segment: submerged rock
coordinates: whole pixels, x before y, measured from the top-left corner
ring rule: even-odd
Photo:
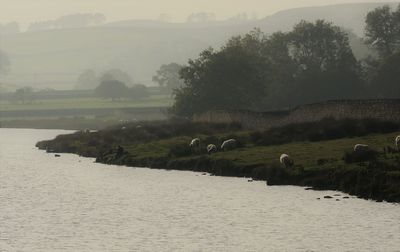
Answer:
[[[61,157],[61,155],[57,154],[55,154],[55,157]]]
[[[324,196],[325,199],[332,199],[334,197],[330,196]]]

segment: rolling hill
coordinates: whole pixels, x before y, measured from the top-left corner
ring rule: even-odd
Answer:
[[[310,21],[318,19],[326,19],[351,31],[358,36],[362,36],[365,16],[368,12],[385,3],[363,3],[361,4],[347,4],[317,7],[313,7],[285,10],[259,20],[244,22],[221,21],[200,24],[176,23],[164,23],[155,21],[139,20],[128,20],[111,23],[101,26],[76,29],[53,30],[36,32],[26,32],[2,37],[1,46],[8,54],[12,63],[12,72],[7,76],[3,76],[1,82],[13,86],[24,86],[28,85],[43,88],[68,89],[72,88],[78,75],[86,69],[93,69],[99,72],[112,68],[119,68],[129,73],[135,81],[148,85],[153,85],[151,78],[157,69],[163,64],[173,62],[184,64],[190,58],[194,58],[204,49],[210,46],[218,47],[231,36],[247,32],[256,27],[268,33],[280,30],[287,31],[296,23],[303,19]],[[356,35],[351,35],[351,41],[356,54],[360,58],[367,53],[367,49]]]

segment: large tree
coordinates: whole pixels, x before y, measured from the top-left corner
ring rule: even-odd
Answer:
[[[384,59],[382,63],[375,69],[377,73],[373,77],[371,81],[371,86],[373,93],[376,98],[400,98],[400,51]]]
[[[15,91],[14,96],[15,101],[18,102],[23,103],[21,104],[32,103],[35,99],[34,100],[33,88],[31,87],[22,87],[24,88],[20,88]]]
[[[96,88],[97,85],[98,87],[99,81],[96,75],[96,74],[93,70],[89,69],[87,70],[86,70],[80,74],[77,80],[77,83],[75,87],[77,89],[86,90],[90,90]]]
[[[302,21],[289,33],[274,33],[268,37],[257,29],[243,36],[233,37],[218,51],[211,49],[203,51],[198,59],[189,61],[188,65],[182,69],[181,76],[185,81],[184,86],[176,91],[175,103],[172,110],[178,114],[187,116],[204,111],[215,109],[241,109],[264,110],[280,108],[306,103],[330,99],[338,99],[358,97],[362,94],[362,82],[360,78],[360,67],[351,50],[347,34],[338,27],[321,20],[314,23]]]
[[[297,103],[306,103],[332,99],[354,98],[362,95],[362,82],[360,76],[360,66],[354,56],[350,46],[348,37],[346,33],[338,27],[322,20],[319,20],[314,23],[303,21],[298,24],[294,27],[293,31],[288,34],[289,40],[289,52],[296,66],[295,79],[292,99]]]
[[[400,49],[400,4],[396,11],[392,11],[388,5],[385,6],[377,8],[369,13],[366,18],[366,29],[365,27],[366,42],[372,46],[377,49],[381,57],[386,57],[391,55]]]
[[[106,81],[117,80],[123,83],[128,86],[129,86],[133,85],[133,81],[130,75],[127,73],[119,69],[110,69],[103,73],[100,78],[100,82],[102,81]]]
[[[183,81],[180,76],[179,73],[183,66],[180,65],[176,63],[172,63],[168,64],[165,64],[160,67],[155,76],[153,76],[152,80],[157,83],[162,87],[167,89],[171,91],[182,86],[183,85]]]
[[[100,97],[105,98],[111,99],[113,101],[117,99],[125,98],[129,95],[130,91],[128,87],[122,82],[117,80],[103,80],[100,84],[95,90],[95,94]]]
[[[263,76],[266,67],[260,51],[263,38],[260,33],[254,33],[241,37],[234,37],[223,47],[218,52],[211,49],[203,51],[198,59],[194,60],[190,60],[188,65],[182,69],[181,75],[185,82],[185,86],[176,91],[175,103],[173,107],[173,111],[178,114],[187,116],[207,110],[220,109],[257,109],[259,104],[263,98],[265,93],[265,85]]]

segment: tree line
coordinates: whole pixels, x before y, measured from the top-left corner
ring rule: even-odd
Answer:
[[[99,78],[93,70],[86,70],[78,77],[76,89],[87,93],[91,96],[107,99],[111,99],[112,101],[121,100],[137,100],[147,98],[149,97],[149,93],[147,87],[141,84],[134,84],[133,80],[127,73],[117,69],[110,69],[102,74]],[[44,90],[38,91],[31,87],[27,86],[16,89],[12,96],[9,97],[9,101],[13,103],[28,104],[33,104]]]
[[[111,69],[105,72],[99,77],[97,75],[95,71],[89,69],[85,71],[78,77],[76,89],[85,90],[89,90],[93,89],[95,94],[99,97],[107,99],[115,100],[122,99],[136,99],[147,98],[149,94],[146,86],[142,84],[135,84],[130,75],[127,73],[119,69]]]
[[[278,32],[268,35],[257,29],[244,35],[232,37],[227,43],[218,50],[209,48],[200,53],[199,58],[190,60],[187,65],[179,67],[179,77],[182,82],[174,87],[174,104],[171,111],[176,115],[188,116],[205,111],[219,109],[246,109],[262,111],[288,108],[302,104],[335,99],[390,98],[400,98],[400,4],[397,9],[392,11],[387,5],[376,9],[367,14],[364,41],[375,53],[360,61],[356,59],[350,46],[348,34],[341,28],[323,20],[312,22],[301,21],[288,32]],[[153,79],[163,85],[168,85],[167,65],[164,65]]]

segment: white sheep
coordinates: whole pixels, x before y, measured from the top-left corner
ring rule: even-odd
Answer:
[[[395,142],[397,149],[400,150],[400,135],[396,137]]]
[[[207,147],[207,150],[208,154],[213,154],[211,153],[217,152],[217,146],[213,144],[209,144]]]
[[[280,157],[280,163],[284,165],[286,167],[284,168],[288,168],[294,165],[294,162],[288,154],[282,154]]]
[[[191,148],[198,147],[199,147],[200,143],[200,139],[198,138],[194,138],[196,139],[192,139],[189,145]]]
[[[364,144],[356,144],[354,147],[354,152],[366,152],[370,150],[369,146]]]
[[[238,142],[234,139],[231,139],[224,141],[221,146],[221,150],[227,151],[225,150],[231,150],[235,148],[237,143]]]

